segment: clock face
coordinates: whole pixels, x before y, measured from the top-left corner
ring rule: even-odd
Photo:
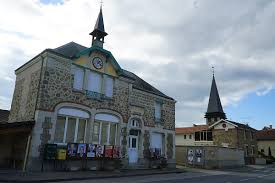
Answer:
[[[93,66],[97,69],[101,69],[103,66],[103,62],[99,57],[95,57],[92,61]]]

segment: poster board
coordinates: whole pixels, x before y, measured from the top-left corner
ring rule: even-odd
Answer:
[[[96,148],[96,158],[100,158],[104,157],[104,146],[102,145],[97,145]]]
[[[68,143],[67,148],[67,158],[70,159],[76,159],[77,157],[77,143]]]
[[[104,157],[107,158],[112,158],[113,156],[113,146],[109,145],[105,145],[104,148],[105,149],[104,153]]]
[[[187,160],[188,158],[188,164],[193,164],[194,158],[194,153],[193,149],[188,149]]]
[[[87,151],[87,145],[85,144],[78,144],[77,148],[78,146],[77,151],[77,157],[78,159],[82,159],[86,158],[87,153],[86,149]]]
[[[44,160],[54,160],[56,159],[57,151],[57,144],[47,144],[45,145],[44,154]]]
[[[115,145],[114,147],[113,145],[113,158],[117,159],[120,158],[120,146]]]
[[[96,151],[97,145],[93,144],[88,144],[87,147],[87,158],[95,158],[96,156]]]
[[[61,149],[57,149],[57,160],[66,160],[66,158],[67,150],[64,148],[59,148]]]

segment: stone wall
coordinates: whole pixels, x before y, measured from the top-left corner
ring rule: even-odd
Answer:
[[[29,65],[30,63],[26,65],[18,71],[16,71],[16,80],[11,109],[9,118],[9,122],[13,122],[28,121],[34,120],[35,111],[36,107],[36,101],[38,93],[38,88],[40,80],[41,66],[42,63],[40,58],[34,61],[36,62]]]
[[[269,147],[271,151],[271,154],[274,158],[275,156],[275,140],[258,140],[258,150],[260,153],[263,149],[263,153],[267,156],[269,156]]]
[[[256,157],[258,153],[257,152],[258,147],[257,142],[255,135],[256,135],[254,130],[246,129],[243,129],[239,128],[238,131],[239,144],[238,145],[239,148],[245,150],[245,146],[247,145],[249,150],[249,156],[253,156]],[[253,146],[254,148],[254,155],[251,155],[251,150]],[[252,139],[251,135],[251,131],[252,132],[254,133],[254,137]],[[244,130],[246,131],[246,138],[245,135]]]
[[[176,160],[177,164],[191,166],[206,168],[222,168],[233,167],[244,166],[245,162],[244,161],[244,154],[243,150],[241,150],[234,148],[227,148],[212,146],[176,146]],[[193,153],[192,157],[191,159],[189,154],[189,160],[188,158],[188,153],[191,149]],[[202,152],[199,155],[198,152]]]
[[[228,145],[228,147],[237,148],[238,146],[238,140],[237,133],[237,129],[228,129],[227,131],[225,130],[212,130],[213,140],[214,145],[220,146],[220,147]]]
[[[175,101],[168,100],[162,97],[158,97],[158,96],[147,93],[144,92],[136,89],[133,89],[130,97],[130,101],[131,105],[133,105],[140,106],[145,108],[143,119],[144,119],[144,125],[154,127],[156,122],[155,121],[154,115],[155,111],[155,102],[160,100],[163,102],[161,115],[161,125],[162,125],[164,129],[173,130],[175,130]]]
[[[252,140],[251,136],[251,132],[255,133],[253,130],[245,129],[247,134],[248,134],[246,138],[244,135],[244,129],[238,128],[233,128],[235,129],[222,130],[216,129],[212,131],[213,135],[213,141],[214,145],[220,146],[220,147],[228,145],[228,147],[234,148],[238,148],[244,150],[245,150],[245,147],[248,146],[249,152],[249,156],[253,156],[257,156],[257,142],[254,133],[254,137]],[[254,149],[254,154],[252,155],[251,153],[253,147]]]
[[[123,121],[127,121],[129,116],[128,104],[129,88],[125,82],[118,79],[115,81],[113,93],[113,98],[100,101],[99,100],[91,99],[87,98],[85,91],[74,91],[72,87],[73,83],[73,76],[71,73],[71,69],[72,65],[69,61],[65,61],[54,59],[48,59],[47,66],[45,70],[41,84],[41,89],[38,101],[38,110],[54,111],[56,105],[63,102],[68,102],[80,104],[87,106],[91,108],[98,108],[107,109],[115,111],[119,113],[123,116]]]
[[[9,121],[12,122],[19,120],[20,120],[19,114],[20,104],[22,97],[22,93],[24,85],[25,78],[24,80],[24,78],[20,80],[16,79],[15,87],[13,96],[11,108],[9,117]]]

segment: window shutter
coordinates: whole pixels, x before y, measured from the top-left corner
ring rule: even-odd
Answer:
[[[113,78],[109,76],[106,76],[105,79],[105,95],[108,97],[112,97],[113,95]]]
[[[101,93],[101,83],[102,79],[100,74],[93,72],[89,72],[88,81],[88,90],[91,91],[99,93]]]
[[[74,70],[74,81],[73,88],[78,90],[82,90],[83,86],[84,72],[84,70],[78,67],[75,67]]]

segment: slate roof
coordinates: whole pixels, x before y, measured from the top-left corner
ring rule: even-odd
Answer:
[[[174,99],[166,95],[148,83],[133,73],[129,71],[125,70],[123,70],[123,75],[129,78],[134,80],[133,88],[144,91],[154,94],[155,94],[159,96],[174,100]]]
[[[69,42],[69,43],[53,49],[47,49],[42,52],[38,55],[29,61],[29,62],[34,59],[38,57],[39,55],[44,53],[44,52],[48,51],[63,57],[70,59],[72,59],[78,54],[84,50],[88,48],[77,43],[73,42]],[[133,86],[133,88],[147,92],[163,97],[169,99],[174,100],[174,99],[166,95],[148,83],[133,73],[129,71],[121,69],[123,71],[120,76],[128,78],[133,80],[134,81]],[[27,62],[16,70],[17,71],[18,70],[28,63],[28,62]]]
[[[176,128],[176,134],[189,134],[201,131],[208,130],[209,126],[207,125],[195,125],[192,127],[186,127]]]
[[[98,36],[101,37],[106,37],[104,36],[108,35],[105,31],[104,22],[103,20],[102,7],[100,7],[100,11],[98,15],[98,16],[94,29],[90,34],[91,35],[98,37]]]
[[[0,123],[7,123],[8,121],[10,111],[8,110],[4,110],[0,109]]]
[[[209,100],[207,111],[207,113],[224,113],[223,108],[221,104],[221,103],[218,91],[216,84],[214,74],[213,76],[211,88]]]
[[[100,8],[100,11],[94,28],[96,30],[102,31],[100,32],[105,32],[104,23],[103,19],[102,8]]]
[[[247,124],[239,123],[234,121],[226,120],[227,121],[236,125],[240,128],[252,130],[257,131],[257,130],[251,127]]]
[[[86,47],[81,45],[74,42],[70,42],[66,44],[56,48],[51,51],[53,51],[59,54],[63,55],[67,57],[72,58],[77,54],[86,49],[88,48]]]
[[[265,130],[261,130],[256,133],[256,136],[257,140],[275,140],[275,129],[267,129]]]

